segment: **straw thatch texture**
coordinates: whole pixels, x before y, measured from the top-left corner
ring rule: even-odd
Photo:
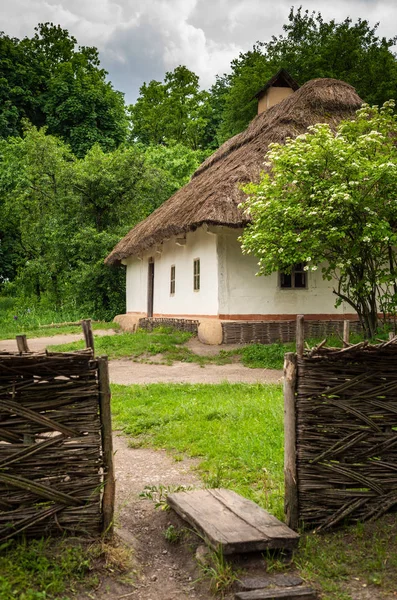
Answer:
[[[390,342],[371,347],[364,343],[338,350],[325,348],[305,355],[298,363],[296,406],[296,436],[299,518],[308,528],[326,529],[349,520],[354,522],[377,518],[397,505],[397,342],[395,338]]]
[[[102,521],[100,499],[103,476],[103,470],[98,402],[99,391],[97,369],[91,350],[86,350],[78,353],[68,354],[0,354],[0,542],[22,533],[31,536],[72,532],[76,534],[99,534]]]
[[[244,198],[244,194],[239,188],[239,184],[258,180],[263,167],[264,157],[271,142],[284,143],[288,137],[295,137],[306,130],[308,126],[321,122],[327,122],[334,126],[343,118],[351,118],[362,102],[352,86],[340,81],[331,79],[319,79],[308,82],[293,94],[254,119],[246,130],[230,139],[202,164],[192,177],[191,181],[177,192],[146,219],[131,230],[117,245],[104,262],[115,265],[125,258],[138,255],[167,239],[195,229],[205,223],[233,227],[241,227],[247,224],[247,217],[239,210],[238,205]]]

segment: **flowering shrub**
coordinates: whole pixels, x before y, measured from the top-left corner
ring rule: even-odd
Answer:
[[[258,184],[250,183],[243,188],[249,198],[241,205],[252,221],[241,238],[243,252],[258,256],[259,274],[267,275],[275,271],[290,272],[294,264],[305,263],[305,270],[314,271],[321,267],[323,277],[335,283],[336,306],[344,301],[356,311],[368,337],[372,337],[378,325],[378,311],[385,314],[395,313],[397,302],[396,267],[397,227],[397,118],[394,112],[394,101],[388,101],[382,107],[363,105],[352,121],[342,121],[335,131],[327,124],[318,124],[308,128],[308,132],[293,139],[288,139],[285,145],[275,144],[270,147],[265,163],[266,171]]]

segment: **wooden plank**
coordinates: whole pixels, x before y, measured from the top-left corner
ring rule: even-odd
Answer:
[[[221,546],[224,554],[229,554],[270,549],[294,548],[298,545],[299,535],[254,503],[240,496],[231,490],[221,489],[213,489],[211,490],[197,490],[170,494],[167,499],[168,504],[184,519],[199,531],[214,548]]]
[[[108,357],[102,356],[98,360],[99,396],[103,456],[104,470],[104,484],[102,500],[103,524],[103,533],[110,536],[113,534],[114,520],[115,488],[115,481],[113,461],[113,449],[112,436],[111,413],[110,403],[111,397],[108,367]]]
[[[244,592],[239,592],[235,594],[235,600],[292,600],[296,599],[303,600],[316,600],[318,597],[317,593],[313,588],[297,586],[285,588],[268,590],[270,589],[261,589]]]
[[[292,587],[303,585],[303,579],[297,575],[291,574],[276,573],[267,574],[260,577],[244,577],[240,578],[238,584],[241,591],[249,591],[267,588]]]
[[[296,393],[295,393],[297,370],[297,356],[293,353],[286,353],[284,365],[284,468],[285,490],[284,509],[287,525],[293,529],[297,529],[298,525],[299,512],[297,474],[296,455]]]
[[[294,539],[299,539],[299,535],[294,532],[275,517],[260,507],[255,503],[243,497],[231,490],[221,488],[217,489],[208,490],[213,497],[217,499],[236,515],[240,519],[255,528],[263,534],[272,539],[272,543],[280,541],[281,545],[284,539],[290,540],[292,535]]]

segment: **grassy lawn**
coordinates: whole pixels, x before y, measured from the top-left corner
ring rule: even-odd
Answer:
[[[199,472],[209,487],[229,487],[259,503],[281,517],[283,509],[283,401],[281,385],[226,384],[219,385],[183,385],[155,384],[144,386],[132,386],[112,385],[112,403],[113,425],[115,429],[121,429],[133,437],[133,445],[158,447],[199,458]]]
[[[162,353],[165,362],[172,363],[173,360],[185,360],[192,354],[189,349],[182,345],[190,339],[191,334],[170,329],[163,328],[159,328],[151,333],[141,330],[134,333],[121,333],[116,336],[95,336],[95,351],[97,355],[107,355],[110,359],[114,359],[126,357],[128,358],[137,359],[142,357],[149,358]],[[67,344],[49,346],[49,350],[57,351],[70,352],[85,348],[84,340]]]
[[[152,384],[145,386],[130,386],[112,385],[112,402],[113,426],[131,436],[130,444],[134,447],[142,446],[168,449],[178,461],[185,455],[197,458],[197,469],[206,485],[211,487],[222,486],[230,488],[255,501],[283,520],[283,402],[281,385],[224,384],[219,385]],[[396,597],[392,594],[397,590],[397,520],[394,515],[388,515],[378,521],[340,529],[334,532],[320,535],[309,533],[303,535],[294,562],[304,578],[323,590],[322,600],[362,600]],[[269,570],[283,570],[287,567],[281,561],[266,558]]]

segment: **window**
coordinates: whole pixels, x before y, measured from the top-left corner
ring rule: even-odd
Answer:
[[[292,269],[290,273],[280,273],[280,289],[303,289],[307,288],[307,276],[304,263],[297,263]]]
[[[193,287],[194,291],[199,291],[200,289],[200,259],[196,259],[194,260],[193,271]]]
[[[171,266],[170,275],[170,295],[174,295],[175,293],[175,265],[173,265]]]

